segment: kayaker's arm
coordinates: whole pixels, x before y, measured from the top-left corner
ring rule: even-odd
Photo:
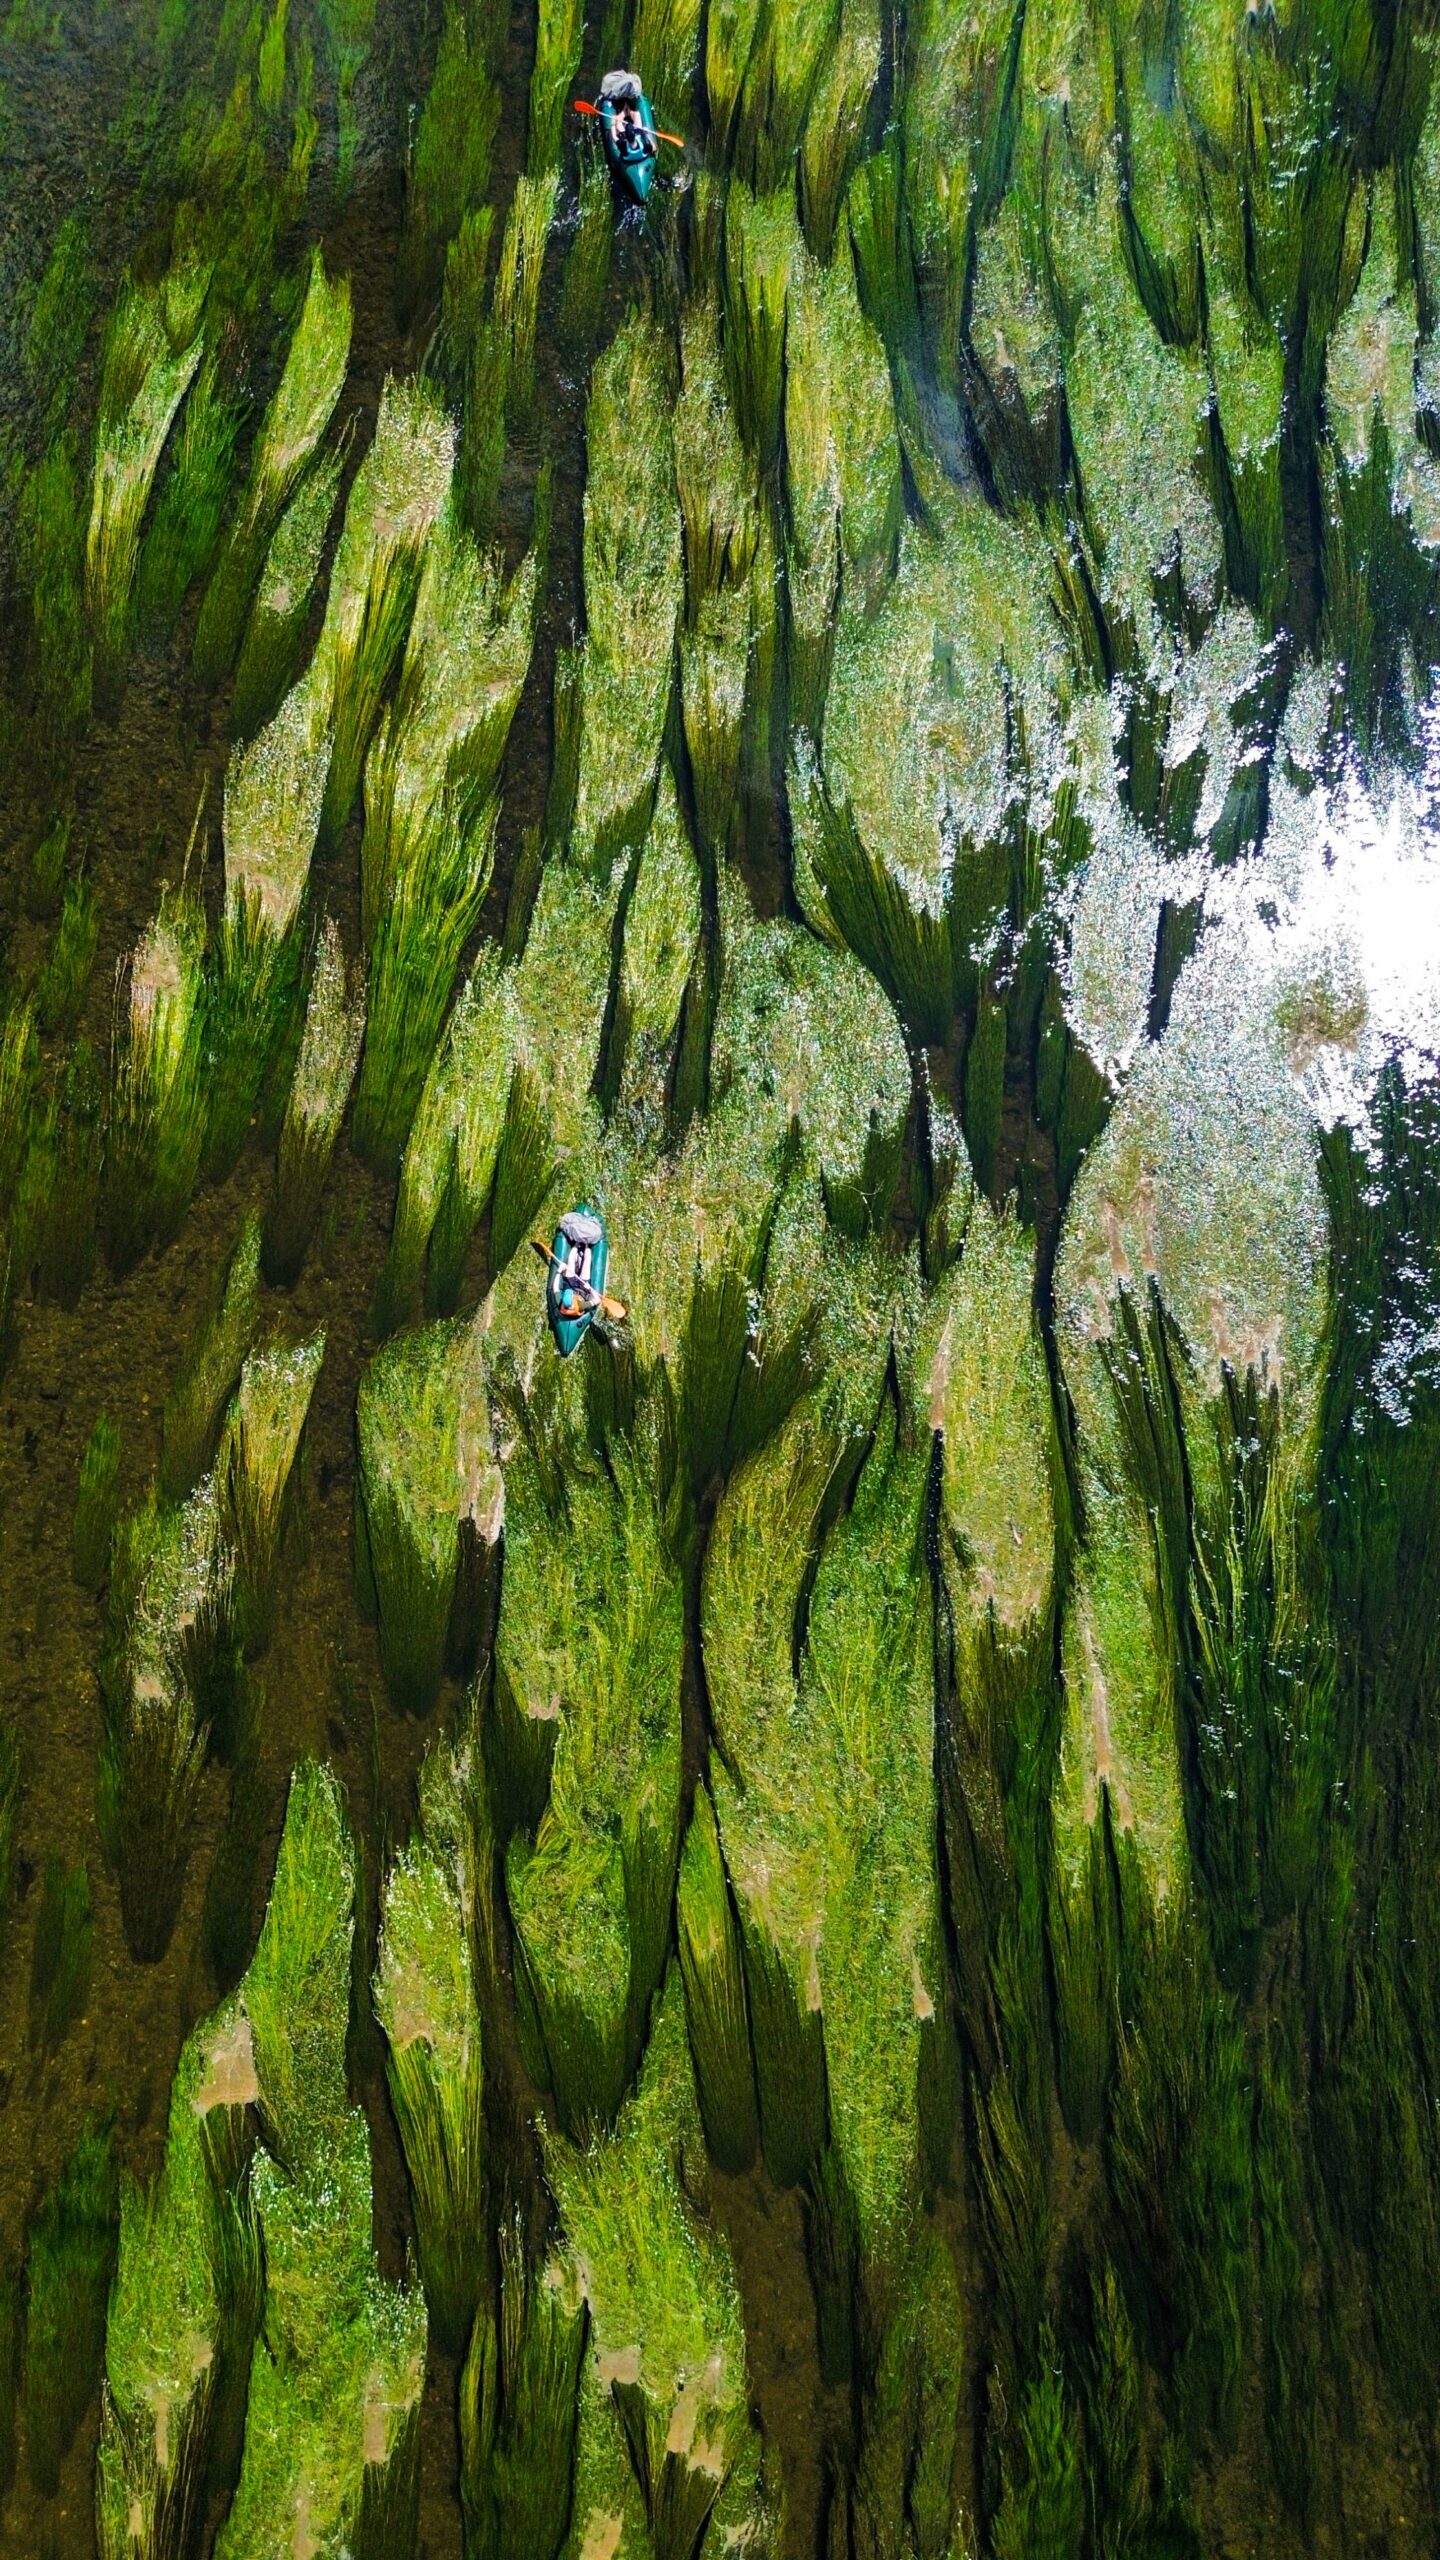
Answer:
[[[560,1274],[563,1284],[571,1290],[583,1305],[599,1311],[611,1322],[623,1322],[626,1315],[625,1305],[604,1292],[599,1291],[570,1271],[541,1239],[532,1236],[532,1247],[546,1264]]]

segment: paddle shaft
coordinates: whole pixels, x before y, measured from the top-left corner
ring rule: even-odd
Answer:
[[[669,143],[682,149],[686,147],[684,138],[648,125],[638,128],[655,140]],[[574,111],[598,117],[602,113],[599,107],[587,101],[577,100],[572,102]]]
[[[567,1286],[584,1302],[614,1322],[624,1321],[626,1310],[622,1303],[603,1292],[598,1291],[569,1271],[549,1247],[540,1238],[531,1238],[532,1247],[543,1260],[561,1274]]]

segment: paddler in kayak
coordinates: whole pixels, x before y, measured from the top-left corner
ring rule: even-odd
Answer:
[[[533,1249],[547,1265],[546,1314],[560,1356],[569,1357],[600,1315],[610,1323],[623,1322],[626,1308],[604,1290],[609,1248],[602,1218],[587,1202],[561,1217],[552,1247],[532,1237]]]
[[[597,105],[604,149],[616,186],[634,203],[644,206],[655,177],[657,140],[654,116],[638,74],[622,68],[609,71],[601,82]]]

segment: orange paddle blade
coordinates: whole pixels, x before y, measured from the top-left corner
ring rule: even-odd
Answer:
[[[682,149],[687,147],[684,138],[657,128],[648,127],[644,129],[652,134],[655,139],[664,141]],[[571,105],[574,111],[596,116],[600,115],[600,109],[592,103],[584,100],[574,100]]]

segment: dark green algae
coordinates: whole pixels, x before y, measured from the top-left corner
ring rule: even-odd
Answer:
[[[1263,1818],[1244,1804],[1210,1828],[1206,1661],[1184,1588],[1192,1510],[1161,1333],[1143,1367],[1133,1429],[1148,1436],[1177,1554],[1171,1593],[1194,1738],[1181,1775],[1200,1882],[1189,1948],[1149,1935],[1121,1836],[1100,1825],[1089,1925],[1095,1982],[1088,2072],[1054,2071],[1040,1901],[1049,1872],[1042,1793],[1056,1747],[1054,1662],[1026,1689],[1018,1759],[1000,1742],[971,1799],[951,1783],[944,1803],[947,1911],[960,2017],[951,2080],[930,2094],[932,2166],[966,2301],[962,2498],[996,2553],[1422,2552],[1433,2542],[1433,2385],[1440,2361],[1432,2093],[1440,2070],[1440,1990],[1425,1894],[1440,1836],[1433,1761],[1434,1639],[1413,1597],[1431,1586],[1437,1388],[1420,1367],[1402,1421],[1385,1386],[1406,1337],[1424,1335],[1426,1280],[1440,1245],[1428,1200],[1434,1114],[1395,1077],[1383,1097],[1379,1177],[1340,1133],[1322,1154],[1332,1237],[1332,1349],[1321,1435],[1320,1497],[1301,1563],[1312,1642],[1338,1634],[1321,1795],[1306,1800],[1301,1889],[1233,1888]],[[272,1643],[255,1679],[253,1756],[205,1769],[176,1930],[157,1965],[131,1962],[94,1820],[101,1614],[69,1572],[77,1472],[98,1413],[123,1416],[122,1494],[133,1507],[161,1457],[161,1411],[243,1215],[264,1213],[270,1157],[252,1146],[222,1184],[198,1189],[174,1244],[124,1278],[92,1277],[75,1313],[19,1290],[0,1399],[0,1704],[20,1740],[23,1790],[0,1960],[0,2271],[27,2245],[98,2107],[128,2168],[154,2172],[179,2044],[243,1965],[258,1928],[291,1766],[310,1753],[337,1769],[364,1857],[367,1976],[382,1859],[405,1834],[426,1730],[389,1705],[375,1637],[354,1605],[354,1408],[388,1236],[392,1191],[341,1147],[310,1256],[286,1309],[295,1332],[328,1331]],[[134,659],[113,715],[84,724],[56,764],[8,757],[4,783],[6,970],[21,984],[46,943],[24,895],[60,775],[100,910],[100,947],[79,1024],[105,1055],[115,972],[182,862],[203,777],[217,807],[226,746],[187,676],[194,603],[164,649]],[[30,8],[6,28],[7,271],[35,280],[60,212],[84,209],[89,294],[102,312],[147,215],[144,136],[156,104],[132,97],[122,147],[110,148],[112,75],[128,61],[126,12],[99,13],[81,29]],[[1056,982],[1033,956],[997,989],[971,968],[926,1027],[936,1119],[953,1106],[993,1198],[1017,1186],[1037,1233],[1042,1314],[1062,1197],[1105,1109],[1066,1031],[1048,1109],[1038,1070]],[[876,2384],[862,2353],[848,2385],[823,2379],[801,2197],[756,2172],[712,2181],[741,2282],[755,2399],[788,2478],[791,2549],[818,2549],[855,2436],[854,2387]],[[425,34],[398,14],[362,81],[361,164],[325,229],[332,266],[353,276],[357,334],[345,402],[372,416],[384,372],[424,353],[394,318],[402,219],[395,104],[421,87]],[[539,822],[547,783],[549,666],[577,611],[583,388],[555,335],[558,259],[542,305],[540,412],[558,483],[545,621],[507,765],[503,834],[484,924],[499,929],[525,828]],[[55,2043],[26,2037],[30,1961],[53,1857],[91,1874],[95,1938],[80,2012]],[[0,2549],[90,2552],[95,2399],[43,2500],[24,2460],[0,2520]],[[350,2068],[374,2141],[376,2242],[386,2276],[402,2274],[412,2226],[377,2029],[357,2001]],[[433,2555],[460,2550],[453,2367],[433,2352],[422,2416],[422,2537]],[[538,2192],[512,2021],[498,2023],[496,2145]],[[498,512],[513,559],[527,536],[538,449],[511,439]],[[752,896],[768,912],[787,899],[778,816],[744,838]],[[57,395],[38,350],[4,395],[22,441]],[[911,1133],[897,1233],[934,1205],[937,1149]],[[352,950],[359,939],[357,866],[341,853],[320,884]],[[705,1718],[691,1600],[685,1756],[693,1780]],[[622,241],[610,317],[646,282],[645,253]],[[507,97],[521,98],[531,36],[517,25],[506,65]],[[1084,2093],[1117,2069],[1104,2142]],[[513,177],[520,114],[502,122],[496,164]],[[1318,2442],[1317,2412],[1347,2411],[1339,2447]],[[1263,1420],[1241,1402],[1236,1436],[1263,1439]],[[1021,947],[1030,920],[1019,884],[1009,910]],[[1242,1545],[1253,1532],[1243,1481],[1234,1516]]]

